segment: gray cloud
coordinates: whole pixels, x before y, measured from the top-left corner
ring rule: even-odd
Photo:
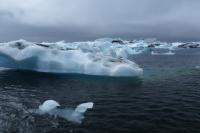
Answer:
[[[0,33],[0,40],[3,41],[24,38],[33,41],[50,41],[65,40],[69,41],[90,40],[102,37],[121,37],[127,39],[142,38],[155,37],[162,40],[172,41],[181,40],[185,41],[200,40],[199,33],[200,35],[200,19],[199,10],[200,0],[167,0],[163,1],[159,0],[25,0],[0,0],[0,24],[1,28]]]

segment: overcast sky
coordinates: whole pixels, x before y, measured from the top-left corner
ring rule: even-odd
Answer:
[[[73,41],[79,41],[92,40],[104,37],[112,37],[116,38],[120,37],[126,39],[154,38],[158,38],[159,40],[172,41],[195,41],[200,40],[200,0],[0,0],[0,41],[6,41],[19,39],[21,38],[32,41],[56,41],[60,40]]]

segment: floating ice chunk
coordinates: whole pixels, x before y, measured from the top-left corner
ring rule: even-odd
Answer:
[[[200,66],[195,66],[195,69],[200,69]]]
[[[182,43],[176,47],[180,48],[200,48],[200,42],[187,42],[186,43]]]
[[[172,45],[170,49],[174,50],[175,49],[176,49],[181,45],[183,44],[180,42],[175,42],[173,43],[172,44]]]
[[[153,51],[152,50],[151,55],[174,55],[176,54],[171,51],[164,53],[157,53]]]
[[[92,109],[94,104],[95,103],[89,102],[88,103],[84,103],[79,105],[76,107],[75,112],[81,113],[85,113],[87,110],[88,109]]]
[[[95,103],[90,102],[86,103],[83,103],[79,105],[74,109],[62,107],[62,109],[59,103],[53,100],[49,100],[45,101],[42,105],[40,105],[38,109],[33,109],[29,110],[29,112],[39,114],[37,115],[42,115],[47,114],[51,116],[59,117],[67,120],[71,122],[81,124],[83,119],[84,119],[84,114],[88,109],[92,109],[94,104]]]
[[[53,100],[49,100],[45,101],[42,105],[39,106],[39,112],[43,114],[47,113],[53,110],[54,109],[55,109],[61,105],[57,102]]]

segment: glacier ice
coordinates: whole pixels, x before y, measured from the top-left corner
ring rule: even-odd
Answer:
[[[67,73],[74,73],[92,75],[120,76],[137,76],[142,74],[142,69],[135,63],[125,58],[120,58],[116,57],[115,50],[109,49],[112,46],[107,46],[107,44],[100,45],[99,43],[95,44],[85,43],[70,43],[70,44],[62,42],[58,42],[54,44],[46,43],[42,43],[40,44],[28,42],[24,40],[12,41],[14,42],[2,43],[0,45],[0,58],[3,58],[9,60],[10,66],[18,69],[33,70],[43,72]],[[9,68],[9,64],[4,64],[6,65],[2,67],[8,66]]]
[[[182,48],[200,48],[200,42],[186,42],[188,43],[180,42],[176,42],[170,43],[153,40],[154,41],[138,40],[128,41],[119,39],[115,40],[111,38],[102,38],[94,41],[78,42],[68,42],[62,41],[53,43],[45,42],[40,43],[34,42],[29,42],[24,40],[20,40],[4,43],[0,43],[0,67],[3,67],[19,69],[31,70],[43,72],[66,73],[74,73],[92,75],[115,76],[138,76],[143,73],[143,69],[138,66],[134,61],[128,59],[130,55],[133,55],[141,54],[149,51],[153,55],[175,55],[174,50]],[[164,49],[169,51],[169,52],[157,54],[156,49]]]
[[[83,119],[84,119],[84,114],[88,109],[92,109],[94,104],[94,103],[91,102],[79,104],[75,109],[68,108],[64,107],[64,109],[57,101],[51,100],[47,100],[42,104],[40,105],[38,109],[30,109],[29,111],[30,113],[34,113],[39,115],[43,115],[47,114],[51,116],[58,117],[60,117],[69,121],[75,123],[81,124]]]

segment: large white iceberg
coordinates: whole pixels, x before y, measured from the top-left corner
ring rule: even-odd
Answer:
[[[33,70],[43,72],[67,73],[74,73],[92,75],[118,76],[138,76],[142,74],[143,70],[137,64],[132,61],[130,61],[124,57],[119,57],[116,55],[117,51],[116,48],[112,47],[110,43],[101,43],[97,42],[93,43],[90,42],[86,43],[66,43],[62,42],[52,43],[39,43],[41,44],[36,43],[28,42],[24,40],[12,41],[14,42],[2,43],[0,45],[0,58],[4,58],[6,65],[1,67],[9,66],[13,67],[17,69]],[[3,64],[2,61],[0,64]]]

